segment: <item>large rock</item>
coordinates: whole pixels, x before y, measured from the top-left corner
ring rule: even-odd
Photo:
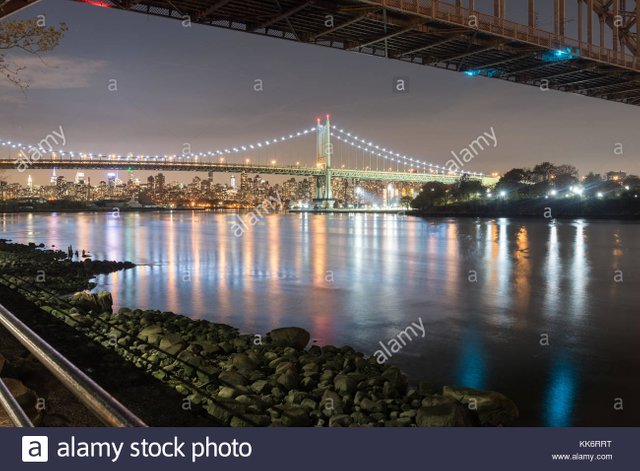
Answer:
[[[443,395],[454,399],[465,405],[472,412],[476,412],[479,420],[482,425],[494,426],[507,424],[518,418],[519,412],[515,403],[502,394],[494,391],[481,391],[470,388],[451,386],[445,386],[443,389]]]
[[[267,336],[275,346],[291,347],[298,349],[304,349],[310,341],[310,333],[304,329],[296,327],[287,327],[275,329],[268,333]]]
[[[233,399],[226,399],[220,398],[214,401],[208,400],[203,406],[208,413],[221,422],[221,425],[229,426],[233,417],[236,416],[241,417],[246,414],[245,406],[237,402]]]
[[[334,386],[336,391],[340,394],[352,394],[356,392],[358,382],[355,377],[344,374],[338,374],[334,379]]]
[[[137,337],[142,340],[151,343],[156,344],[159,340],[163,333],[163,329],[161,325],[150,325],[141,330],[138,334]]]
[[[170,333],[163,336],[160,341],[159,348],[163,351],[171,355],[175,355],[181,352],[184,348],[184,344],[183,339],[181,335],[177,333]]]
[[[239,387],[245,386],[248,382],[246,378],[237,372],[229,370],[227,371],[223,371],[219,376],[219,380],[225,384],[238,388]]]
[[[257,366],[256,362],[245,353],[236,353],[231,355],[232,364],[237,370],[242,371],[251,371],[255,370]]]
[[[92,311],[96,313],[108,312],[111,313],[112,309],[113,301],[111,293],[106,291],[102,291],[98,293],[93,294],[86,290],[72,294],[70,299],[71,303],[86,311]]]
[[[390,366],[383,372],[381,376],[390,383],[390,387],[395,391],[400,394],[406,394],[408,386],[408,381],[405,375],[396,367]]]
[[[421,407],[418,411],[416,417],[416,424],[420,427],[449,427],[464,426],[466,425],[465,416],[465,412],[462,406],[457,403],[450,403],[435,406]]]
[[[280,414],[280,421],[274,421],[274,425],[281,425],[291,427],[307,427],[312,425],[312,423],[307,410],[301,406],[291,405],[282,405],[274,407]]]

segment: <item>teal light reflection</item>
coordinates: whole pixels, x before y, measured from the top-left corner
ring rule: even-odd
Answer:
[[[462,345],[461,357],[457,377],[457,384],[476,389],[486,389],[486,364],[480,336],[475,330],[467,330],[461,343]]]
[[[572,425],[571,421],[574,402],[577,389],[577,372],[571,363],[565,358],[559,358],[552,366],[550,382],[545,397],[545,416],[544,418],[545,426],[552,427],[568,427]]]

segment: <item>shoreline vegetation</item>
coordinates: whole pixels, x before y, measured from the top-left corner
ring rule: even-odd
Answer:
[[[461,217],[484,218],[519,218],[542,219],[590,219],[613,220],[640,220],[640,200],[618,200],[574,201],[567,199],[550,200],[546,199],[535,199],[533,200],[507,201],[498,200],[488,201],[471,201],[439,206],[425,207],[407,211],[407,214],[425,217]]]
[[[348,346],[309,346],[310,333],[298,327],[277,328],[264,335],[243,334],[232,326],[188,318],[171,312],[124,308],[113,312],[111,293],[104,291],[93,293],[89,290],[96,285],[88,281],[96,274],[134,268],[131,262],[90,261],[71,261],[65,252],[31,244],[19,244],[0,239],[0,285],[11,290],[38,308],[40,316],[53,316],[94,342],[110,350],[179,393],[183,399],[174,407],[206,414],[214,425],[233,426],[499,426],[511,424],[518,418],[517,405],[500,393],[453,386],[439,387],[423,382],[413,386],[397,367],[379,361],[375,355],[368,356]],[[108,367],[96,359],[93,369],[98,370]],[[125,389],[131,386],[124,381],[119,386]]]
[[[487,189],[478,181],[464,177],[454,184],[431,182],[424,185],[411,204],[417,215],[433,217],[504,217],[561,219],[576,218],[603,219],[640,219],[640,177],[622,172],[609,172],[605,175],[590,173],[578,179],[578,169],[571,165],[543,162],[531,168],[514,168],[505,173],[493,187]]]

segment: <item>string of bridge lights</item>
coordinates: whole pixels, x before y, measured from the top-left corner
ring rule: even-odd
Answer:
[[[346,138],[335,134],[333,135],[339,140],[371,154],[396,162],[407,164],[411,167],[422,168],[426,170],[428,169],[456,174],[457,175],[468,174],[476,176],[481,176],[485,174],[474,172],[454,172],[450,171],[445,167],[432,164],[407,156],[386,148],[357,136],[346,130],[338,128],[333,124],[331,128]]]
[[[409,167],[420,169],[420,165],[422,165],[422,169],[429,170],[433,173],[445,170],[438,167],[440,166],[414,161],[408,164],[406,160],[401,160],[401,158],[390,157],[380,152],[383,149],[375,149],[375,147],[348,140],[337,135],[333,136],[338,140],[352,146],[353,147],[375,156],[385,158],[383,159],[411,166]],[[393,153],[389,152],[389,154],[394,155]]]
[[[199,158],[216,157],[265,148],[271,145],[305,136],[316,131],[316,127],[312,127],[307,129],[267,140],[245,145],[228,147],[220,150],[193,153],[175,154],[171,155],[167,154],[160,155],[138,154],[131,153],[123,154],[114,154],[96,153],[46,149],[42,146],[27,145],[10,141],[7,141],[0,138],[0,146],[5,147],[10,147],[22,151],[37,151],[44,154],[57,154],[61,156],[78,157],[99,158],[110,158],[116,160],[165,160]]]
[[[186,160],[212,157],[219,158],[229,155],[265,148],[275,144],[296,139],[311,134],[319,129],[315,126],[310,128],[266,140],[238,146],[233,146],[217,150],[194,153],[153,155],[147,154],[114,154],[96,153],[46,149],[41,146],[27,145],[17,142],[7,141],[0,138],[0,146],[13,148],[23,152],[27,151],[31,152],[36,151],[43,154],[57,154],[62,157],[68,156],[72,158],[76,157],[92,159],[133,160],[169,161],[186,159]],[[448,173],[458,175],[465,173],[482,177],[483,173],[471,172],[452,172],[444,167],[429,163],[398,153],[367,140],[332,124],[333,137],[346,144],[375,156],[406,165],[412,168],[422,169],[426,171]]]

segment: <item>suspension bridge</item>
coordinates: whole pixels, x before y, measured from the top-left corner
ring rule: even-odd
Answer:
[[[316,200],[332,200],[332,179],[372,180],[419,183],[434,182],[453,183],[465,178],[478,180],[488,186],[496,184],[497,178],[477,172],[455,170],[395,151],[341,127],[332,124],[328,114],[323,122],[319,117],[312,127],[252,143],[199,152],[184,152],[173,154],[106,153],[69,150],[65,148],[56,148],[56,136],[51,134],[34,145],[0,139],[0,149],[4,148],[10,156],[0,158],[0,169],[22,172],[32,169],[82,169],[217,172],[241,174],[277,174],[304,177],[314,177],[316,182]],[[314,165],[300,163],[312,153],[307,150],[313,146],[315,151]]]

